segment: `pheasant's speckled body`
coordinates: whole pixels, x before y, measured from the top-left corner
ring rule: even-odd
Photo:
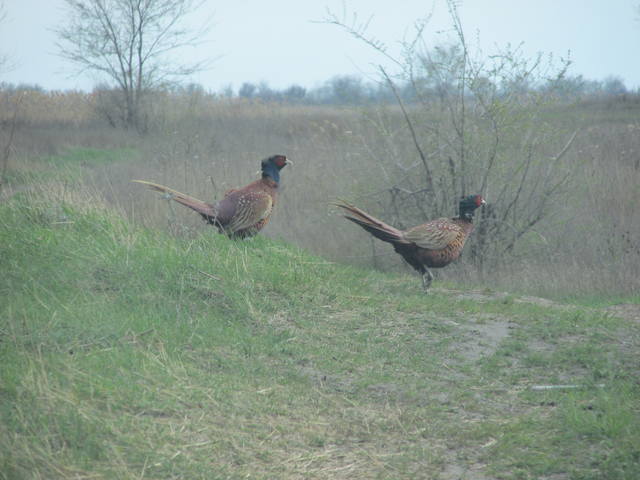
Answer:
[[[277,199],[277,195],[280,177],[278,172],[287,164],[293,163],[283,155],[275,155],[262,161],[261,165],[262,173],[262,178],[251,183],[242,188],[229,190],[221,200],[215,204],[207,203],[176,191],[164,186],[149,182],[136,180],[133,181],[143,184],[154,190],[164,193],[173,200],[196,211],[210,224],[216,226],[220,232],[234,238],[247,238],[255,235],[268,223]]]
[[[346,211],[345,218],[359,225],[377,238],[392,244],[396,252],[402,256],[404,260],[422,275],[425,290],[427,290],[433,278],[429,268],[443,268],[458,258],[462,251],[468,237],[474,229],[473,220],[474,211],[486,202],[480,195],[473,195],[463,198],[460,202],[460,216],[452,218],[439,218],[403,231],[389,225],[379,220],[360,209],[345,202],[339,202],[335,205]]]

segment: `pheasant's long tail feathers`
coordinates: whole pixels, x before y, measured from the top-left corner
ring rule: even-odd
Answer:
[[[360,209],[346,202],[340,200],[332,204],[346,211],[345,218],[357,224],[377,238],[383,241],[393,244],[406,244],[410,243],[405,240],[401,231],[396,228],[389,225],[374,217]]]
[[[132,180],[132,182],[142,184],[153,190],[163,193],[169,198],[197,212],[208,220],[216,217],[217,213],[213,205],[200,200],[177,191],[165,186],[150,182],[141,180]]]

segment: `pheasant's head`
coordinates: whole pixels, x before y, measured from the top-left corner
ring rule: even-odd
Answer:
[[[474,215],[474,211],[486,203],[482,196],[478,194],[474,195],[471,195],[461,198],[459,205],[459,216],[466,219],[471,220]]]
[[[278,183],[280,178],[279,177],[279,172],[285,165],[293,163],[284,155],[274,155],[263,160],[262,159],[261,166],[262,176],[263,178],[267,177],[271,178],[274,182]]]

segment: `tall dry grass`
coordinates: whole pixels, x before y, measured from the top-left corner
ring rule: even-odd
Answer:
[[[281,198],[265,234],[283,239],[336,261],[387,269],[407,269],[388,245],[372,241],[366,234],[340,218],[329,205],[337,197],[352,199],[375,214],[383,212],[374,192],[388,184],[390,159],[417,159],[412,143],[394,107],[376,108],[297,106],[219,99],[203,94],[158,96],[150,113],[150,133],[144,137],[110,128],[92,115],[90,98],[73,94],[32,96],[16,139],[16,151],[11,161],[14,168],[37,156],[54,155],[76,146],[99,148],[133,148],[128,160],[94,167],[85,181],[110,203],[126,212],[132,218],[154,228],[166,228],[185,234],[207,227],[195,215],[129,182],[135,178],[157,181],[205,200],[216,200],[229,188],[255,180],[260,159],[275,153],[287,154],[296,164],[283,170]],[[637,273],[640,269],[640,188],[640,142],[637,104],[619,102],[615,105],[595,103],[580,106],[551,108],[543,121],[567,129],[579,129],[579,134],[567,157],[575,172],[561,203],[555,203],[546,219],[535,228],[499,266],[481,275],[465,258],[437,274],[439,278],[551,296],[578,294],[627,295],[640,291]],[[451,204],[451,216],[457,208]]]

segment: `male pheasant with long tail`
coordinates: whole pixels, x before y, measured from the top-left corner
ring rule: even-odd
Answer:
[[[166,194],[169,198],[199,213],[207,223],[216,226],[220,232],[234,238],[245,238],[255,236],[268,222],[276,202],[281,170],[286,164],[293,164],[283,155],[274,155],[261,161],[262,178],[251,183],[242,188],[228,191],[222,200],[214,204],[205,202],[176,191],[168,187],[147,181],[137,180],[133,181],[147,186],[152,189]]]
[[[425,291],[427,292],[433,279],[429,268],[443,268],[459,257],[468,237],[474,229],[473,220],[475,210],[486,203],[480,194],[461,198],[459,205],[459,216],[452,218],[441,218],[404,230],[400,230],[379,220],[353,205],[340,201],[334,204],[346,212],[345,218],[357,224],[377,238],[393,245],[395,251],[403,257],[405,261],[421,274]]]

